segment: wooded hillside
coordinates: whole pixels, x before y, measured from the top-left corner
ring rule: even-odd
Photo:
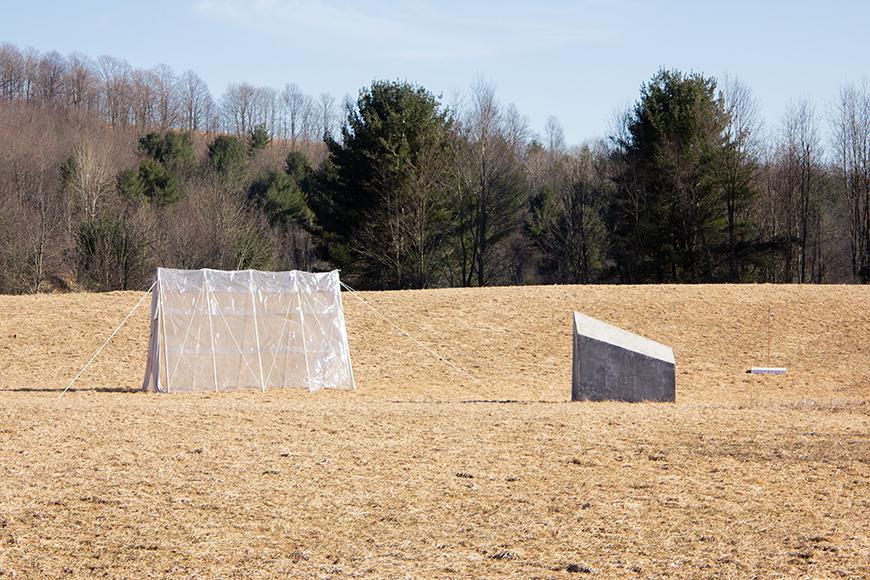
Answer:
[[[558,120],[551,118],[537,135],[517,107],[501,103],[491,85],[478,80],[464,97],[450,103],[410,81],[376,81],[340,106],[328,93],[312,98],[290,83],[281,90],[234,83],[217,100],[194,71],[177,74],[164,65],[140,71],[115,58],[37,52],[3,44],[0,55],[0,293],[23,293],[70,289],[110,290],[146,287],[156,266],[191,268],[321,269],[340,266],[347,282],[367,289],[545,283],[650,282],[870,282],[870,89],[844,85],[829,111],[798,100],[781,120],[764,124],[749,88],[736,81],[660,69],[641,87],[637,102],[618,119],[611,134],[576,147],[567,147]]]

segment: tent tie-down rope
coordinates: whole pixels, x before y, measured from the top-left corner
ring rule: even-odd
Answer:
[[[102,345],[94,354],[88,362],[84,365],[61,393],[58,398],[63,397],[63,396],[89,367],[101,352],[108,344],[126,323],[133,314],[135,312],[157,283],[156,279],[146,291],[145,291],[140,299]]]
[[[340,285],[350,292],[368,308],[403,335],[411,340],[424,350],[443,363],[476,382],[480,381],[472,374],[429,347],[419,339],[400,327],[378,310],[357,291],[339,279]],[[60,394],[59,398],[63,396],[89,367],[103,350],[126,323],[158,282],[155,280],[125,317],[88,361],[78,372]]]
[[[468,371],[450,361],[447,357],[436,352],[421,341],[397,325],[374,307],[369,301],[360,296],[359,292],[352,288],[344,282],[339,279],[339,283],[365,305],[374,312],[381,318],[405,336],[410,339],[423,349],[436,358],[460,373],[468,377],[475,382],[480,381]]]

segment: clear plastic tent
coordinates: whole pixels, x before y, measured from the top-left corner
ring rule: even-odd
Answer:
[[[164,392],[227,391],[247,389],[305,388],[313,392],[321,388],[355,389],[342,304],[338,271],[315,273],[295,271],[285,272],[197,270],[183,270],[159,268],[152,298],[151,331],[143,389]]]

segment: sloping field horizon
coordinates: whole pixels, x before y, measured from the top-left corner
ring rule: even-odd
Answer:
[[[356,393],[340,393],[341,397],[399,400],[569,400],[571,376],[571,313],[576,310],[673,347],[677,360],[677,402],[737,403],[758,399],[833,399],[870,391],[870,287],[844,285],[627,285],[560,286],[556,285],[342,293],[357,389]],[[0,296],[0,390],[62,390],[142,296],[141,291],[10,296]],[[124,327],[75,384],[72,391],[137,390],[141,385],[148,342],[150,299],[146,298]],[[788,366],[786,377],[742,376],[750,366]],[[440,361],[371,310],[364,301],[447,360]],[[772,312],[771,358],[768,362],[768,309]],[[471,377],[451,367],[448,362],[468,372]]]
[[[661,286],[532,286],[343,294],[357,391],[283,391],[157,395],[140,392],[148,335],[148,299],[64,397],[57,396],[137,301],[141,292],[0,297],[0,571],[24,576],[134,577],[151,574],[190,576],[460,576],[573,577],[579,573],[655,576],[761,575],[870,576],[870,289],[862,286],[669,285]],[[574,309],[673,347],[677,363],[676,404],[571,403],[571,314]],[[425,351],[374,313],[361,299],[475,379],[471,379]],[[748,376],[749,366],[787,366],[786,376]],[[768,307],[773,315],[771,357],[767,357]]]

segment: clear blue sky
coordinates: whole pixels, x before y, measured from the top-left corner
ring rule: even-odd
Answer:
[[[776,126],[788,103],[805,97],[814,103],[822,121],[841,84],[866,81],[870,72],[870,2],[829,0],[824,2],[737,0],[725,2],[599,0],[518,2],[434,0],[389,1],[316,0],[36,1],[3,0],[0,10],[0,41],[68,54],[76,50],[92,57],[107,54],[126,59],[132,66],[148,68],[165,62],[178,72],[190,68],[202,75],[217,98],[228,83],[245,81],[277,88],[294,81],[313,96],[328,91],[340,99],[378,78],[415,80],[450,101],[479,75],[495,84],[501,101],[514,102],[538,132],[550,114],[561,119],[569,145],[605,134],[616,111],[635,101],[640,85],[662,66],[739,78],[752,89],[768,126]]]

